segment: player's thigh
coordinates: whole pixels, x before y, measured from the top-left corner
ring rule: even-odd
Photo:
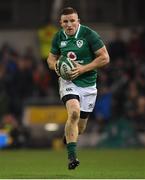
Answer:
[[[60,97],[61,99],[66,96],[69,95],[74,95],[79,96],[79,93],[77,91],[77,87],[75,86],[76,85],[71,82],[72,81],[67,81],[61,78],[59,78],[59,89]]]
[[[80,99],[80,103],[81,111],[86,112],[92,112],[94,108],[97,96],[97,91],[96,87],[89,87],[81,89]]]

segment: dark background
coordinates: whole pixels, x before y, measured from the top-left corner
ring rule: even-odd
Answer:
[[[145,25],[145,0],[127,0],[129,1],[123,0],[90,0],[88,3],[88,0],[59,0],[60,8],[68,6],[72,6],[77,9],[81,18],[83,22],[88,23],[86,22],[95,23],[106,23],[123,26],[123,25],[132,26],[136,26]],[[59,2],[52,0],[15,0],[0,0],[0,28],[31,28],[38,27],[54,20],[52,18],[52,13],[54,9],[54,4]]]

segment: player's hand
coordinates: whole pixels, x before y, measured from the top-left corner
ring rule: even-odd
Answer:
[[[59,70],[57,62],[56,62],[54,66],[55,67],[55,71],[58,76],[60,76]]]
[[[74,65],[75,63],[75,68],[71,70],[73,71],[70,73],[70,77],[72,80],[76,78],[85,72],[84,70],[85,70],[84,66],[79,64],[78,63],[73,61]]]

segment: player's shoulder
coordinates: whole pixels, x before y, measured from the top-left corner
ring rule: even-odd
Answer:
[[[81,30],[82,34],[86,35],[84,36],[89,36],[93,34],[94,35],[99,36],[99,34],[93,29],[85,25],[81,25]]]
[[[82,32],[83,31],[87,33],[93,32],[97,33],[95,30],[87,26],[83,25],[81,25]]]
[[[62,35],[63,37],[63,30],[61,29],[59,29],[54,35],[55,38],[61,38]]]

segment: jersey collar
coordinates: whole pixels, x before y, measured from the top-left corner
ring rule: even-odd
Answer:
[[[82,25],[79,24],[78,28],[75,34],[76,35],[70,36],[68,36],[64,30],[63,31],[64,34],[67,40],[69,37],[73,37],[74,37],[76,40],[80,31],[80,26]]]

